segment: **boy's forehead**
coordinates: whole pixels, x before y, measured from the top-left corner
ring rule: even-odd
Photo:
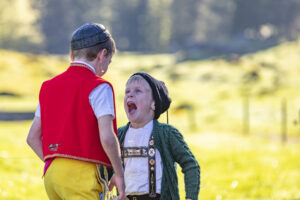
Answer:
[[[146,88],[151,90],[150,86],[146,80],[140,76],[134,76],[132,77],[127,81],[126,86],[127,87],[130,85],[135,84],[133,85],[137,84],[135,85],[146,87]]]

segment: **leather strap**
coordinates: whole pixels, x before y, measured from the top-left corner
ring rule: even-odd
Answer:
[[[148,147],[123,147],[123,152],[122,154],[124,158],[141,157],[148,157]]]
[[[156,172],[155,167],[156,169],[155,162],[155,151],[153,135],[151,134],[149,142],[148,158],[148,162],[149,182],[149,197],[156,197]]]
[[[149,194],[145,194],[143,195],[129,195],[127,196],[128,200],[159,200],[160,198],[160,194],[156,194],[156,197],[149,197]]]

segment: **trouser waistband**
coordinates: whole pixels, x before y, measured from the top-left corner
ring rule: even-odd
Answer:
[[[149,194],[144,194],[146,195],[129,195],[126,197],[130,200],[159,200],[160,198],[160,194],[156,194],[156,197],[150,197]]]

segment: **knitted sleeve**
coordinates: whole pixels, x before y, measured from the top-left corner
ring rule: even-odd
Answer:
[[[190,198],[193,200],[198,200],[198,196],[200,188],[200,167],[194,156],[190,150],[188,146],[184,140],[182,135],[181,134],[177,129],[173,128],[171,132],[173,134],[169,134],[169,146],[171,149],[172,155],[174,159],[181,167],[184,174],[185,190],[186,194],[186,198]]]
[[[129,127],[129,123],[128,123],[124,126],[120,127],[117,129],[118,133],[118,137],[120,144],[124,141],[125,136],[126,132]]]

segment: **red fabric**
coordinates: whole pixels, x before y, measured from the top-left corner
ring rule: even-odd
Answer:
[[[41,111],[42,135],[44,159],[47,160],[56,157],[62,157],[97,163],[106,166],[111,167],[111,164],[100,142],[99,132],[97,120],[90,105],[88,96],[92,90],[100,84],[105,83],[111,84],[98,76],[88,69],[81,66],[77,66],[71,65],[67,71],[43,83],[39,96]],[[117,134],[116,117],[113,122],[115,134]]]

